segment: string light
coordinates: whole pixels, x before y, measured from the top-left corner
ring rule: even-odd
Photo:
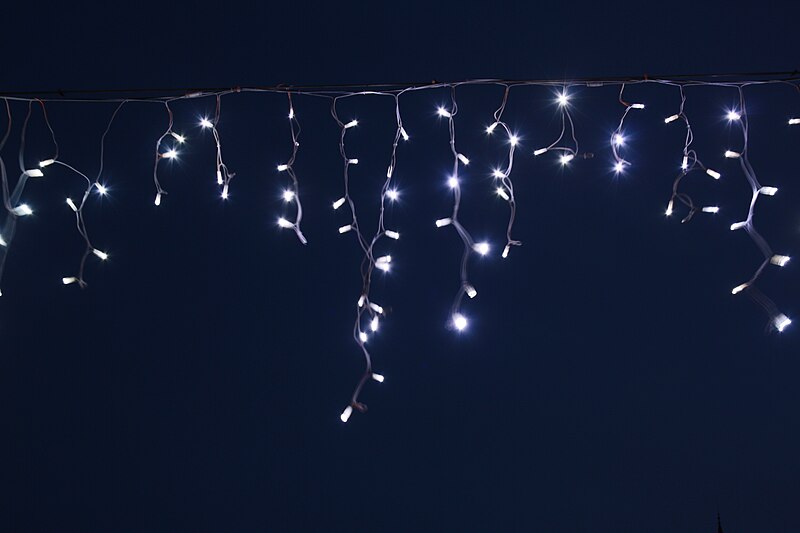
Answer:
[[[281,225],[281,227],[293,229],[299,241],[303,244],[307,244],[307,240],[301,230],[301,223],[303,215],[303,210],[299,195],[299,181],[293,167],[295,161],[298,153],[300,144],[299,140],[301,128],[295,112],[291,93],[287,91],[288,105],[289,109],[288,116],[290,128],[292,148],[291,154],[287,162],[277,166],[277,171],[286,173],[291,181],[291,189],[285,189],[283,193],[283,198],[285,203],[294,205],[295,211],[294,221],[289,222],[289,226]],[[281,220],[286,220],[283,216]]]

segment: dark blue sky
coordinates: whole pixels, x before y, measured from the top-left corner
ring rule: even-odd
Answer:
[[[0,307],[0,418],[4,428],[0,529],[11,531],[713,531],[718,509],[727,531],[800,531],[800,448],[797,265],[769,269],[760,285],[796,323],[780,335],[764,330],[767,318],[756,305],[729,292],[759,266],[758,248],[728,226],[746,215],[750,189],[737,166],[721,155],[740,140],[722,116],[738,99],[733,89],[701,87],[686,91],[700,158],[724,174],[719,183],[692,174],[685,185],[698,200],[721,206],[721,213],[684,224],[663,215],[683,149],[683,128],[662,123],[680,103],[677,89],[650,85],[630,88],[630,98],[648,105],[626,122],[632,171],[615,178],[607,143],[622,110],[613,87],[575,89],[572,108],[582,148],[596,155],[563,171],[551,157],[530,154],[558,134],[557,110],[548,88],[514,88],[505,117],[523,138],[513,172],[519,207],[515,236],[525,244],[504,261],[496,255],[473,262],[472,277],[480,295],[465,305],[472,324],[461,336],[445,328],[458,277],[460,242],[454,232],[432,226],[452,205],[444,182],[451,163],[446,125],[434,113],[450,96],[444,89],[404,96],[404,123],[413,139],[399,148],[396,175],[403,199],[387,215],[403,236],[390,250],[397,266],[373,288],[391,313],[370,345],[385,383],[369,385],[363,398],[371,410],[344,425],[337,418],[363,365],[350,333],[360,281],[356,241],[335,231],[347,218],[329,207],[342,188],[337,129],[325,99],[296,97],[295,105],[303,130],[296,168],[304,201],[307,247],[275,227],[286,177],[273,170],[290,155],[285,96],[242,94],[224,96],[220,130],[226,162],[236,174],[228,203],[221,202],[214,179],[214,142],[194,124],[213,109],[212,98],[175,103],[175,126],[190,138],[178,164],[162,166],[161,178],[170,195],[160,208],[153,207],[153,144],[166,125],[163,107],[130,103],[120,114],[107,139],[106,172],[111,195],[90,200],[86,223],[94,241],[111,255],[109,262],[89,261],[86,291],[59,281],[74,272],[83,249],[63,197],[80,195],[82,183],[61,168],[29,186],[24,198],[37,212],[20,223],[3,279]],[[735,9],[728,3],[645,5],[491,3],[299,5],[284,3],[254,7],[181,8],[168,4],[102,8],[14,6],[0,37],[3,71],[1,90],[398,82],[789,70],[796,68],[796,5]],[[764,183],[781,188],[779,196],[758,202],[757,223],[777,252],[799,257],[800,225],[797,152],[800,130],[786,127],[786,118],[800,115],[800,94],[789,85],[747,89],[753,165]],[[458,145],[473,160],[464,178],[463,220],[474,236],[502,247],[507,210],[491,193],[490,169],[503,158],[505,146],[482,133],[503,94],[497,87],[459,89]],[[347,149],[361,160],[352,175],[360,203],[376,200],[391,148],[395,122],[391,99],[364,96],[342,104],[340,114],[360,121]],[[50,103],[47,108],[65,160],[93,176],[97,171],[99,139],[114,105]],[[50,145],[40,114],[33,114],[26,157],[34,162],[49,155]],[[1,156],[15,172],[23,104],[14,104],[14,131]]]

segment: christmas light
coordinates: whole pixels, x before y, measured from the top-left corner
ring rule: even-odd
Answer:
[[[792,322],[786,315],[780,314],[775,318],[774,323],[775,327],[779,332],[783,332],[784,329],[789,326]]]
[[[770,260],[770,262],[774,265],[776,265],[782,267],[786,265],[790,260],[791,258],[787,256],[779,255],[773,255]]]
[[[449,218],[442,218],[444,219],[439,219],[435,221],[435,225],[438,227],[443,227],[448,225],[452,223],[452,220]]]
[[[502,198],[507,201],[511,198],[508,195],[502,187],[498,187],[495,192]]]
[[[277,222],[280,227],[285,228],[292,228],[293,224],[289,221],[283,217],[279,217]]]
[[[470,162],[468,158],[462,154],[458,153],[460,154],[457,154],[457,158],[465,165],[469,165]]]
[[[453,115],[443,107],[439,107],[437,110],[438,115],[441,117],[449,118]]]
[[[703,212],[710,213],[718,213],[719,211],[719,207],[715,206],[709,206],[707,207],[703,207],[702,210]]]
[[[341,226],[338,230],[340,234],[342,234],[351,231],[353,228],[353,226],[348,224],[348,225]]]
[[[97,249],[93,249],[92,252],[95,255],[99,258],[104,261],[108,259],[108,254],[102,251]]]
[[[185,137],[174,132],[170,132],[171,135],[175,138],[177,142],[181,144],[185,143]]]
[[[489,244],[485,242],[476,243],[473,247],[474,250],[481,255],[485,255],[489,252],[490,248]]]
[[[729,121],[737,121],[741,119],[741,115],[737,112],[733,110],[732,110],[728,112],[726,116]]]
[[[791,125],[795,125],[800,124],[800,118],[793,118],[788,120],[788,124]]]
[[[386,230],[385,233],[386,236],[392,239],[397,240],[400,238],[400,234],[397,232],[390,230]]]
[[[737,294],[746,289],[749,285],[748,283],[744,283],[732,289],[732,294]]]
[[[29,177],[35,178],[39,177],[43,177],[44,175],[42,171],[38,169],[31,169],[26,171],[23,173]]]
[[[560,157],[560,162],[563,166],[564,165],[568,164],[573,158],[574,160],[574,155],[572,154],[565,154]]]
[[[477,295],[477,291],[474,287],[470,285],[466,285],[465,287],[465,291],[467,295],[469,298],[473,298]]]
[[[205,117],[200,120],[199,125],[203,128],[207,129],[208,128],[213,128],[213,124]]]
[[[12,210],[15,215],[20,216],[25,216],[32,215],[33,213],[32,209],[26,204],[21,204]]]
[[[760,187],[759,191],[757,191],[761,194],[769,196],[773,196],[778,192],[778,188],[774,187]]]
[[[394,201],[398,200],[399,196],[399,195],[398,191],[394,189],[391,189],[386,192],[386,196],[391,200]]]
[[[727,158],[738,158],[742,155],[740,153],[733,151],[727,150],[726,152],[725,150],[724,156]]]
[[[69,285],[78,282],[78,279],[75,277],[63,277],[61,282],[65,285]]]
[[[720,179],[721,175],[721,174],[711,169],[706,169],[706,173],[710,176],[715,179]]]
[[[664,119],[665,124],[666,123],[669,123],[674,121],[680,118],[680,115],[676,114],[674,115],[672,115]]]
[[[468,323],[466,318],[461,314],[455,314],[453,317],[453,324],[458,331],[463,331],[467,327]]]
[[[376,381],[376,382],[383,383],[385,378],[384,377],[383,375],[375,373],[372,373],[372,379]]]
[[[39,166],[40,168],[44,168],[53,164],[54,162],[55,164],[55,159],[47,159],[39,162]]]
[[[106,186],[98,182],[94,184],[99,194],[102,196],[106,195],[108,191]]]
[[[347,129],[354,127],[358,125],[358,121],[354,119],[354,120],[351,121],[344,125],[344,128]]]
[[[66,201],[67,205],[75,212],[79,211],[78,210],[78,208],[71,198],[67,198]]]
[[[285,171],[289,168],[288,165],[284,164],[281,164],[277,166],[277,170],[281,172]]]
[[[353,411],[352,407],[351,406],[347,406],[341,414],[340,417],[341,421],[345,423],[348,421]]]
[[[333,202],[333,204],[332,205],[334,210],[338,210],[345,202],[347,200],[343,197]]]

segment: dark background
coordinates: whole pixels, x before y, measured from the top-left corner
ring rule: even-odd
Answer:
[[[435,229],[432,221],[448,214],[452,199],[443,183],[451,163],[446,125],[434,113],[449,97],[447,90],[421,91],[401,100],[410,142],[399,146],[396,176],[403,197],[387,216],[403,238],[387,246],[396,268],[375,283],[375,299],[393,311],[370,343],[383,384],[369,383],[363,398],[371,412],[338,421],[363,362],[350,333],[360,286],[358,249],[353,236],[336,234],[348,216],[329,207],[342,188],[336,129],[326,99],[297,97],[294,105],[303,128],[297,166],[305,208],[306,247],[275,225],[286,177],[274,170],[291,153],[284,95],[226,95],[220,125],[225,160],[236,174],[228,203],[218,199],[212,140],[194,124],[213,109],[213,98],[175,103],[176,129],[189,137],[178,163],[162,166],[161,178],[169,194],[160,208],[153,207],[152,162],[154,142],[167,126],[163,106],[132,103],[122,110],[107,139],[108,198],[93,196],[85,215],[92,240],[111,255],[107,263],[89,259],[87,290],[61,286],[61,277],[73,275],[83,249],[63,197],[80,195],[82,181],[54,166],[24,194],[36,215],[21,220],[4,275],[0,305],[0,411],[3,430],[1,529],[8,531],[507,530],[548,531],[713,531],[718,510],[727,531],[800,531],[800,444],[797,323],[781,334],[768,332],[764,312],[730,288],[746,280],[761,260],[753,243],[727,226],[745,217],[750,191],[737,165],[721,156],[740,141],[723,116],[738,98],[733,88],[689,88],[687,108],[701,159],[724,174],[720,182],[693,173],[685,185],[700,203],[721,206],[720,215],[699,216],[688,225],[662,216],[683,147],[683,127],[662,121],[678,107],[678,89],[649,85],[630,88],[630,100],[648,104],[627,120],[629,173],[615,178],[606,141],[622,110],[613,87],[575,89],[572,107],[582,148],[597,154],[562,171],[552,156],[530,156],[557,135],[558,117],[551,89],[514,88],[505,117],[523,139],[513,171],[520,206],[515,234],[525,245],[500,260],[507,207],[492,194],[490,169],[503,159],[505,144],[482,133],[502,95],[496,86],[458,90],[457,145],[473,162],[463,176],[463,221],[475,237],[492,241],[494,253],[471,266],[479,297],[464,304],[471,326],[459,336],[445,327],[458,276],[460,242],[451,228]],[[797,66],[796,4],[674,4],[394,3],[300,5],[181,7],[173,4],[46,8],[36,4],[6,10],[0,41],[2,90],[449,81],[480,77],[529,78],[792,70]],[[797,152],[800,130],[785,126],[787,118],[800,115],[800,95],[789,85],[747,88],[753,164],[763,183],[781,188],[777,197],[760,199],[755,221],[778,253],[797,256],[800,225]],[[361,121],[348,135],[348,152],[362,161],[352,172],[361,214],[372,228],[374,208],[395,132],[392,99],[368,95],[343,102],[339,115]],[[100,138],[114,105],[48,103],[64,160],[95,176]],[[797,264],[768,269],[760,285],[789,317],[800,318]],[[51,146],[38,109],[31,122],[26,161],[49,157]],[[23,105],[15,103],[13,136],[2,154],[14,177]]]

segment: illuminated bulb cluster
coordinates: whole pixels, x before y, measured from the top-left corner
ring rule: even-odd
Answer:
[[[283,190],[282,197],[285,203],[293,205],[295,209],[295,216],[293,222],[284,217],[280,217],[278,220],[279,227],[287,229],[293,229],[299,241],[303,244],[307,244],[307,240],[301,230],[300,226],[303,214],[303,211],[298,192],[299,190],[299,183],[293,167],[300,145],[299,140],[300,126],[294,110],[291,93],[287,93],[289,109],[288,116],[290,127],[292,147],[292,151],[289,160],[285,163],[277,165],[277,171],[288,175],[291,181],[291,188]]]

